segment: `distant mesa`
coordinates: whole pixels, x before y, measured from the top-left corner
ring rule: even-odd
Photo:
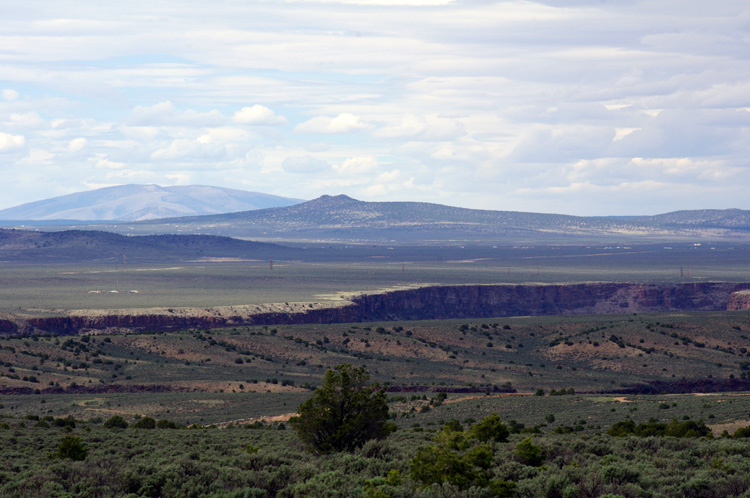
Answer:
[[[253,239],[355,241],[392,241],[418,243],[432,240],[509,241],[514,240],[532,243],[565,240],[647,240],[747,240],[750,236],[750,212],[736,209],[683,211],[653,216],[625,217],[589,217],[523,212],[470,209],[432,203],[403,201],[377,202],[360,201],[344,195],[324,195],[316,199],[286,207],[203,216],[178,217],[158,220],[148,220],[128,228],[129,233],[185,233],[218,235]],[[113,231],[121,231],[121,227],[106,227]]]
[[[299,199],[289,198],[255,192],[201,185],[163,187],[158,185],[144,185],[132,184],[102,188],[24,204],[16,207],[0,210],[0,220],[26,220],[33,221],[56,220],[95,221],[139,221],[174,217],[207,215],[290,206],[304,201]]]

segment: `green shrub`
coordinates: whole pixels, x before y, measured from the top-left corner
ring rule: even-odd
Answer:
[[[703,437],[709,435],[712,431],[701,421],[696,422],[689,420],[681,422],[674,418],[667,424],[651,419],[646,423],[637,425],[631,420],[622,421],[615,424],[607,431],[607,435],[618,437],[633,435],[641,437],[665,437],[690,438]]]
[[[82,443],[80,437],[71,435],[64,435],[58,447],[58,451],[54,456],[61,459],[68,459],[76,461],[81,461],[86,459],[88,452],[87,448]]]
[[[461,489],[467,489],[472,486],[486,487],[489,483],[491,477],[490,468],[494,461],[492,449],[488,444],[471,445],[462,432],[442,431],[436,435],[436,444],[424,448],[420,448],[410,464],[410,474],[412,479],[425,486],[435,484],[450,483]]]
[[[502,422],[497,412],[489,415],[473,426],[469,430],[469,435],[482,441],[507,442],[510,431]]]
[[[176,429],[177,427],[176,423],[168,420],[166,419],[160,419],[156,424],[156,428],[161,429]]]
[[[537,467],[541,466],[544,462],[546,458],[546,451],[541,447],[533,444],[531,438],[526,438],[515,446],[513,453],[520,462],[526,465]]]
[[[459,420],[455,419],[452,419],[443,426],[444,430],[449,431],[462,432],[464,429]]]
[[[141,417],[138,421],[134,423],[131,427],[135,429],[156,429],[156,420],[151,417]]]
[[[125,421],[123,417],[119,415],[114,415],[108,419],[104,422],[103,427],[109,429],[124,428],[122,429],[128,428],[129,424]]]

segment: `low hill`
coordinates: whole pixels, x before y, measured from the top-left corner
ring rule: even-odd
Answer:
[[[270,208],[296,204],[301,200],[254,192],[200,185],[163,187],[156,185],[122,185],[92,190],[34,202],[8,209],[0,210],[0,220],[73,220],[130,221],[182,216],[205,215]]]
[[[291,257],[300,250],[267,243],[244,241],[227,237],[212,236],[180,235],[126,236],[109,232],[74,230],[55,232],[44,232],[0,229],[0,262],[25,263],[105,262],[109,261],[136,262],[167,262],[192,260],[204,258],[233,258],[266,259],[270,257]]]

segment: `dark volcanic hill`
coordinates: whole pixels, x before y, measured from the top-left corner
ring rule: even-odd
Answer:
[[[194,233],[272,239],[320,239],[345,241],[360,240],[364,241],[443,242],[447,240],[484,241],[538,241],[568,239],[579,240],[607,238],[656,239],[670,240],[674,238],[743,239],[750,237],[750,212],[739,210],[685,211],[649,217],[618,218],[612,217],[584,217],[554,214],[468,209],[428,203],[410,202],[363,202],[343,195],[327,196],[293,206],[209,216],[186,217],[147,221],[126,227],[136,233]]]

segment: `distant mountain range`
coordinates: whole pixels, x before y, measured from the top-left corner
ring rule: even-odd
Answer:
[[[207,215],[288,206],[302,202],[302,200],[240,190],[200,185],[163,187],[156,185],[140,185],[132,184],[102,188],[24,204],[16,207],[0,210],[0,220],[24,220],[133,221],[186,216]]]
[[[309,201],[285,206],[200,216],[185,216],[151,219],[159,210],[145,204],[147,196],[136,196],[144,202],[138,209],[134,206],[128,211],[141,221],[96,222],[95,229],[132,235],[177,234],[229,236],[258,240],[281,241],[368,243],[442,244],[455,242],[504,244],[585,243],[616,241],[651,242],[677,240],[688,241],[713,240],[750,241],[750,211],[736,209],[680,211],[652,216],[625,217],[589,217],[521,212],[468,209],[421,202],[364,202],[343,195],[325,196]],[[191,192],[204,192],[203,198],[226,199],[233,191],[208,187],[184,187]],[[134,191],[161,192],[179,187],[126,186]],[[54,229],[85,229],[93,225],[84,223],[68,223]],[[228,209],[232,202],[216,202]],[[125,203],[124,197],[118,197],[116,204]],[[153,194],[163,199],[169,196]],[[103,197],[107,192],[96,191]]]
[[[116,228],[131,233],[180,233],[220,235],[261,239],[306,240],[435,242],[454,241],[537,241],[599,239],[642,239],[663,240],[693,238],[750,240],[750,212],[738,209],[682,211],[647,217],[589,217],[521,212],[479,210],[416,202],[363,202],[344,195],[326,196],[292,206],[216,215],[153,220]]]

